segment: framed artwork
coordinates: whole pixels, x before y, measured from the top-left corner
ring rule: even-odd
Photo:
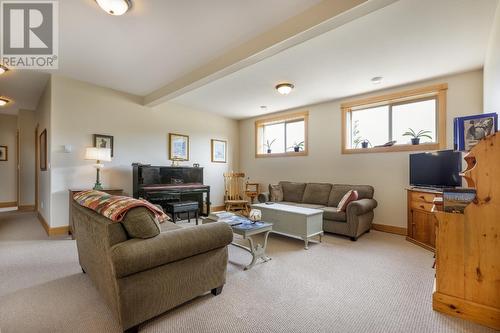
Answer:
[[[97,134],[93,134],[93,143],[94,147],[103,148],[110,148],[111,150],[111,157],[115,156],[114,155],[114,140],[113,136]]]
[[[6,146],[0,146],[0,161],[8,161],[8,147]]]
[[[490,113],[484,114],[454,118],[454,149],[461,151],[468,151],[478,143],[479,141],[487,136],[494,134],[498,129],[498,117],[497,113]]]
[[[227,161],[227,141],[223,140],[212,139],[211,142],[211,160],[212,162],[221,163],[226,163]]]
[[[46,129],[42,131],[39,137],[39,147],[40,151],[39,156],[40,161],[39,159],[40,170],[42,171],[46,171],[47,169],[47,133]]]
[[[179,161],[189,161],[189,136],[181,134],[169,133],[169,159]]]

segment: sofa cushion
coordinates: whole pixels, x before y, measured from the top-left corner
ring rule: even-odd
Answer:
[[[347,220],[346,212],[342,211],[335,207],[325,207],[320,209],[324,210],[323,211],[323,218],[327,220],[331,220],[341,222],[346,222]]]
[[[358,193],[358,199],[373,199],[374,189],[371,185],[356,185],[338,184],[334,184],[331,191],[328,202],[328,206],[337,207],[340,201],[345,194],[350,190],[356,190]]]
[[[301,183],[291,182],[281,181],[279,184],[281,185],[283,192],[283,201],[296,202],[302,202],[302,197],[303,199],[304,192],[306,185],[305,183]]]
[[[332,188],[332,184],[316,183],[308,183],[305,188],[304,194],[302,200],[303,203],[316,204],[322,205],[324,206],[328,204],[329,196]]]
[[[358,196],[358,195],[357,191],[353,190],[349,190],[344,196],[339,203],[337,208],[338,208],[342,211],[346,211],[347,205],[351,202],[357,200]]]
[[[325,207],[324,205],[313,204],[303,203],[294,203],[293,205],[298,207],[314,209],[319,209]]]
[[[283,190],[281,185],[279,184],[275,185],[271,184],[269,184],[269,200],[273,202],[278,202],[283,201]]]
[[[132,238],[138,238],[145,239],[154,237],[160,234],[160,227],[150,210],[144,207],[138,207],[129,210],[121,222],[129,237]]]

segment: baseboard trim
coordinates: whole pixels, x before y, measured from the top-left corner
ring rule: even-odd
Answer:
[[[223,205],[221,206],[211,206],[210,212],[222,211],[225,210],[225,206]]]
[[[378,224],[372,224],[372,229],[379,231],[395,234],[405,236],[407,235],[407,228],[400,227],[388,225]]]
[[[31,212],[35,211],[35,205],[21,205],[19,206],[18,207],[18,211],[25,212]]]
[[[69,226],[64,226],[60,227],[50,228],[48,224],[42,215],[38,211],[37,216],[39,221],[49,237],[52,236],[64,235],[68,235],[69,233]]]
[[[6,208],[17,207],[18,203],[17,201],[15,202],[0,202],[0,208]]]

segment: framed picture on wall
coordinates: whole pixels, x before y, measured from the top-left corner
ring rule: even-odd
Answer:
[[[223,140],[213,139],[211,141],[211,161],[217,163],[226,163],[227,161],[227,141]]]
[[[1,145],[3,146],[0,146],[0,161],[8,161],[8,148],[9,147]]]
[[[97,134],[93,134],[93,143],[94,147],[101,148],[110,148],[111,150],[111,157],[115,156],[114,155],[114,140],[113,136]]]
[[[39,137],[39,147],[40,151],[39,155],[40,161],[39,159],[40,170],[42,171],[46,171],[47,169],[47,133],[46,129],[41,132],[41,133]]]
[[[169,133],[169,159],[177,161],[189,161],[189,136],[180,134]]]
[[[461,151],[468,151],[478,143],[479,141],[487,136],[494,134],[498,129],[498,117],[497,113],[488,113],[486,114],[481,114],[470,116],[460,117],[454,118],[454,149]]]

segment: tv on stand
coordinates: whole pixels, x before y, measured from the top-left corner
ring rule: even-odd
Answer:
[[[430,189],[441,191],[443,188],[458,187],[462,186],[462,178],[459,176],[462,169],[462,156],[461,152],[450,150],[410,154],[409,160],[410,176],[410,183],[411,187]]]

